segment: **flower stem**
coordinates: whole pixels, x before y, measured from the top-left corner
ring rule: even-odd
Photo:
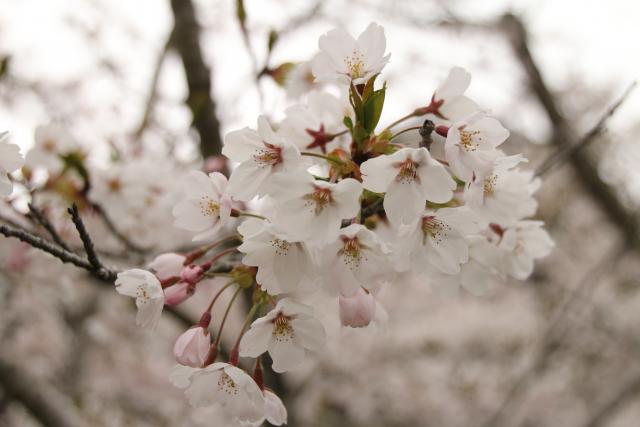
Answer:
[[[237,247],[234,246],[221,251],[215,255],[207,262],[201,265],[202,269],[206,271],[210,269],[215,262],[224,256],[237,250]]]
[[[210,313],[215,303],[222,293],[229,287],[235,283],[233,281],[226,284],[216,293],[205,312],[209,312]]]
[[[423,127],[421,126],[414,126],[402,130],[395,134],[391,136],[390,140],[392,140],[404,133],[414,130],[419,130]]]
[[[238,217],[242,216],[258,218],[260,219],[267,220],[267,218],[263,216],[253,213],[242,211],[238,211],[240,210],[233,209],[231,213],[232,218],[233,217]]]
[[[416,116],[415,111],[414,111],[404,116],[393,122],[384,129],[381,133],[389,130],[395,126],[411,118]]]
[[[242,240],[242,237],[238,234],[234,234],[234,235],[226,237],[196,249],[186,255],[185,262],[185,266],[191,263],[205,254],[210,250],[225,243],[229,241],[238,240]]]
[[[330,156],[323,155],[318,153],[308,152],[301,152],[301,155],[306,156],[321,158],[331,163],[335,163],[337,164],[344,165],[344,162],[338,159],[329,157]]]
[[[239,357],[239,344],[251,321],[260,304],[254,304],[248,313],[246,317],[240,332],[230,352],[230,359],[229,363],[235,366],[237,365]],[[218,337],[221,335],[219,333]]]
[[[229,314],[231,308],[235,300],[239,294],[242,290],[242,288],[238,287],[238,288],[233,295],[226,309],[221,322],[216,339],[214,344],[216,347],[219,345],[221,337],[222,332]]]

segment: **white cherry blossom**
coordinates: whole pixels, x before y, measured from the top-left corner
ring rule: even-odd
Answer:
[[[8,132],[0,132],[0,196],[9,196],[12,192],[13,186],[11,181],[8,176],[8,174],[13,172],[23,166],[24,160],[20,153],[20,149],[17,145],[8,143]]]
[[[202,407],[218,405],[223,408],[228,415],[243,423],[253,424],[263,419],[265,404],[263,394],[254,380],[242,370],[235,366],[221,362],[216,362],[204,368],[192,368],[179,365],[174,368],[170,378],[173,385],[184,390],[192,407]]]
[[[227,193],[227,178],[217,171],[208,175],[199,171],[192,171],[186,184],[186,198],[176,205],[173,210],[176,226],[194,232],[199,232],[193,240],[201,240],[215,235],[222,226],[229,221],[232,207],[231,197]]]
[[[243,237],[243,244],[237,249],[246,254],[242,261],[245,265],[259,267],[256,278],[262,289],[272,295],[294,292],[307,283],[312,282],[313,262],[305,243],[289,239],[272,225],[266,221],[250,218],[238,227],[238,231]]]
[[[464,95],[471,82],[471,74],[461,67],[453,67],[450,71],[447,77],[438,87],[435,91],[432,98],[432,105],[435,111],[429,111],[446,120],[455,121],[470,115],[480,110],[479,106],[473,101]]]
[[[268,350],[273,362],[272,369],[276,372],[281,373],[295,368],[303,362],[308,352],[320,350],[325,339],[325,331],[322,325],[313,315],[313,308],[295,301],[289,298],[284,298],[277,303],[276,307],[265,316],[254,321],[249,329],[242,338],[240,345],[240,355],[244,357],[257,357]]]
[[[533,215],[537,208],[537,201],[532,197],[540,185],[540,180],[533,177],[533,172],[514,169],[517,164],[527,160],[520,155],[497,158],[491,172],[484,176],[475,176],[472,181],[467,184],[464,195],[464,200],[485,223],[497,223],[503,225],[508,225],[520,219]]]
[[[279,135],[274,132],[265,116],[259,116],[258,121],[258,127],[257,131],[249,128],[245,128],[231,132],[226,135],[222,153],[230,159],[240,163],[234,170],[229,179],[228,191],[235,199],[247,201],[256,196],[263,196],[269,192],[272,178],[280,173],[294,170],[301,167],[300,152],[296,146],[287,142]]]
[[[385,193],[383,205],[386,213],[392,223],[396,225],[411,223],[416,220],[425,207],[426,200],[436,203],[447,203],[452,197],[456,184],[442,164],[433,159],[426,148],[403,148],[390,155],[382,155],[366,161],[360,167],[363,177],[363,187],[371,191],[379,193]]]
[[[455,123],[449,128],[445,144],[445,156],[454,174],[460,179],[466,182],[471,181],[474,176],[482,176],[491,171],[495,159],[501,154],[496,148],[508,138],[509,133],[496,119],[488,117],[482,112],[478,112]]]
[[[343,119],[345,115],[346,104],[330,93],[313,91],[309,94],[307,100],[304,104],[298,104],[288,108],[285,112],[286,116],[279,130],[279,134],[302,150],[327,152],[327,145],[334,140],[333,135],[338,133],[344,129]]]
[[[339,235],[335,241],[324,248],[322,252],[322,262],[321,267],[326,289],[332,294],[340,293],[344,295],[351,295],[363,286],[369,289],[378,285],[382,282],[390,280],[393,271],[388,259],[388,250],[378,238],[376,234],[361,224],[353,224],[341,229]]]
[[[254,427],[262,426],[265,420],[270,424],[275,426],[279,426],[287,423],[288,414],[285,406],[280,398],[272,391],[266,388],[262,390],[264,400],[264,417],[258,422],[250,424]]]
[[[555,246],[554,243],[548,234],[543,228],[543,221],[524,220],[518,222],[514,225],[502,230],[494,226],[493,228],[498,230],[501,235],[497,247],[501,252],[502,268],[505,273],[519,280],[524,280],[528,278],[534,270],[534,260],[547,256]]]
[[[280,178],[274,183],[273,196],[276,201],[276,222],[282,229],[286,229],[291,239],[321,245],[331,242],[337,237],[343,219],[355,218],[360,209],[359,198],[362,192],[362,185],[354,179],[350,178],[344,179],[337,183],[315,180],[309,173],[303,173]]]
[[[159,281],[155,275],[145,270],[139,269],[131,269],[119,273],[115,283],[116,291],[122,295],[135,298],[137,309],[136,323],[141,327],[153,330],[159,321],[164,304],[164,295],[162,287]]]
[[[318,81],[329,81],[348,85],[351,81],[355,84],[363,83],[376,74],[389,62],[390,54],[385,55],[386,45],[386,40],[383,27],[372,22],[361,35],[356,39],[345,31],[341,29],[334,29],[321,36],[319,40],[320,53],[312,59],[312,70]]]
[[[469,242],[466,237],[478,232],[479,229],[475,214],[465,206],[454,208],[444,208],[436,210],[425,210],[418,221],[411,225],[402,226],[399,232],[396,249],[396,265],[399,270],[406,271],[410,269],[423,270],[429,265],[446,274],[455,274],[460,272],[460,266],[468,261],[469,255]]]
[[[50,172],[58,173],[64,165],[61,157],[69,154],[73,152],[82,152],[80,145],[65,127],[57,123],[50,123],[52,124],[37,127],[35,131],[35,146],[29,150],[26,157],[26,165],[31,168],[40,167],[46,168]]]
[[[264,389],[263,392],[265,400],[265,417],[268,422],[273,425],[278,426],[282,425],[287,423],[287,412],[285,407],[281,399],[274,393],[268,389]]]

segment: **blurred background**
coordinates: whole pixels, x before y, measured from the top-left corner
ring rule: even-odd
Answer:
[[[479,298],[464,293],[455,298],[439,296],[418,280],[386,291],[379,298],[390,316],[386,330],[340,330],[336,316],[328,317],[329,346],[302,369],[266,381],[286,401],[292,426],[616,427],[640,425],[640,217],[640,149],[636,132],[640,130],[640,91],[628,91],[639,75],[640,3],[627,0],[421,0],[343,0],[339,1],[245,0],[243,9],[233,0],[0,0],[0,131],[8,130],[24,151],[33,145],[36,126],[53,122],[63,125],[82,145],[99,176],[136,172],[142,178],[150,171],[162,193],[135,214],[120,209],[118,198],[104,202],[118,228],[138,245],[160,249],[177,248],[189,240],[171,228],[171,208],[185,170],[202,165],[202,158],[218,153],[222,134],[239,127],[252,126],[261,112],[278,122],[306,83],[304,65],[292,69],[288,63],[302,63],[315,55],[319,35],[337,26],[358,35],[371,20],[385,26],[391,61],[382,74],[389,86],[382,125],[428,103],[435,87],[455,64],[467,68],[474,77],[468,94],[512,131],[504,150],[526,153],[531,171],[544,166],[537,218],[544,220],[557,246],[526,283],[508,283]],[[0,426],[196,426],[232,424],[211,410],[193,410],[168,380],[173,340],[209,301],[189,301],[178,316],[165,316],[156,334],[150,336],[133,327],[130,302],[76,269],[14,241],[0,237]],[[150,258],[141,254],[123,258],[121,245],[97,218],[86,222],[111,263],[122,267],[142,264]],[[60,190],[43,191],[40,200],[68,240],[77,239],[64,213],[67,201]],[[0,221],[21,223],[25,203],[17,193],[13,204],[0,207]],[[222,285],[212,280],[207,293]],[[232,321],[241,322],[240,309]]]

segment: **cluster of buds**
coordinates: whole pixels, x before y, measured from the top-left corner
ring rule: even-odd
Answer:
[[[309,64],[317,82],[340,89],[343,97],[317,91],[306,94],[302,103],[287,108],[284,120],[276,125],[263,116],[258,118],[257,129],[245,128],[228,133],[222,153],[236,165],[229,178],[220,173],[192,172],[184,199],[173,208],[176,226],[194,233],[205,246],[187,255],[163,254],[153,261],[148,270],[134,269],[119,274],[116,290],[137,300],[139,325],[152,327],[157,323],[164,305],[176,305],[197,294],[198,284],[207,277],[226,276],[230,281],[214,296],[199,323],[180,335],[173,348],[178,365],[171,376],[173,384],[183,389],[193,406],[219,405],[244,424],[259,425],[266,419],[276,426],[286,422],[286,411],[280,399],[263,384],[261,355],[269,352],[274,372],[285,372],[300,366],[308,356],[322,348],[326,334],[311,296],[319,291],[335,299],[343,327],[365,328],[386,316],[376,297],[383,286],[392,289],[411,274],[451,291],[462,288],[477,295],[508,276],[522,280],[531,274],[535,260],[548,254],[554,245],[540,222],[529,219],[538,207],[533,196],[540,182],[529,172],[518,169],[527,160],[521,155],[507,156],[499,149],[510,133],[464,94],[470,83],[470,73],[455,67],[435,91],[425,94],[428,102],[380,130],[379,125],[387,87],[376,82],[389,59],[383,28],[373,23],[357,39],[341,30],[333,30],[319,38],[319,52]],[[250,310],[226,361],[217,361],[220,338],[230,306],[243,290],[252,295]],[[234,289],[215,337],[209,330],[217,299],[226,289]],[[255,358],[255,368],[250,375],[238,366],[240,358]],[[421,125],[397,129],[412,119]]]

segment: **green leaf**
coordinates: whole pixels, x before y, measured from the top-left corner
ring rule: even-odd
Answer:
[[[243,0],[237,0],[236,3],[236,11],[238,20],[239,20],[242,27],[244,29],[247,16],[247,15]]]
[[[363,107],[363,103],[361,98],[355,86],[351,82],[350,89],[350,102],[353,108],[356,115],[356,122],[362,122],[364,115]]]
[[[363,91],[362,98],[365,103],[367,102],[373,93],[375,81],[377,77],[380,74],[376,74],[368,80]]]
[[[369,136],[369,132],[367,132],[364,128],[361,123],[356,123],[353,130],[353,137],[359,147],[365,139]]]
[[[345,116],[343,120],[344,125],[348,128],[350,132],[353,132],[353,123],[352,119],[348,116]]]
[[[279,35],[278,35],[277,31],[276,31],[272,29],[269,34],[268,43],[268,52],[271,52],[276,43],[277,43]]]
[[[380,119],[384,103],[386,88],[386,82],[382,89],[373,92],[369,99],[365,102],[363,110],[363,124],[364,128],[368,133],[372,133],[375,129]]]

